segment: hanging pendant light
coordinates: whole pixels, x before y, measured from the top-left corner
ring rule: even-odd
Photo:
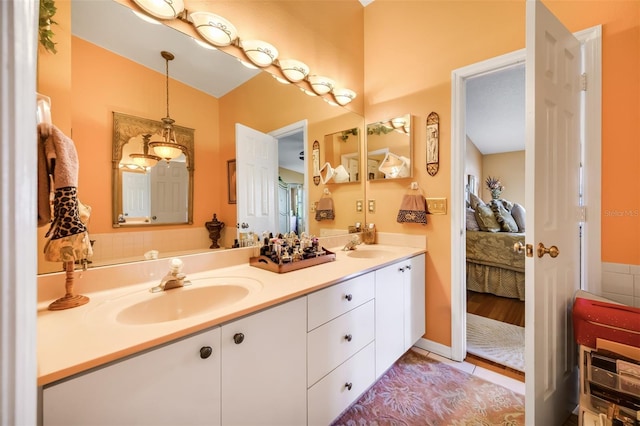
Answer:
[[[142,135],[143,139],[143,153],[133,153],[129,155],[135,165],[145,169],[149,167],[153,167],[159,161],[163,159],[157,155],[149,154],[149,145],[151,134],[146,134]]]
[[[175,120],[171,119],[169,113],[169,61],[174,59],[174,55],[171,53],[163,50],[160,55],[166,60],[166,104],[167,116],[161,119],[163,126],[161,134],[161,139],[152,141],[149,143],[149,147],[153,148],[155,154],[168,162],[180,156],[187,149],[176,142],[176,138],[175,131],[173,127]]]

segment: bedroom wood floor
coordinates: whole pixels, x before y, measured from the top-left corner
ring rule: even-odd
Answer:
[[[524,327],[525,323],[525,302],[517,299],[505,298],[486,293],[479,293],[471,291],[467,291],[467,312],[473,314]],[[485,359],[476,356],[468,353],[465,361],[520,381],[524,382],[525,378],[524,373]]]

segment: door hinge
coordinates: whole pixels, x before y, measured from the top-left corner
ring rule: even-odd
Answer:
[[[578,210],[578,221],[581,222],[586,222],[586,208],[585,206],[581,206]]]
[[[587,91],[587,75],[586,73],[582,73],[580,77],[581,92],[582,91]]]

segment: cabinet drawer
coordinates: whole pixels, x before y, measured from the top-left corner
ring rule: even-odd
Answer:
[[[374,346],[372,342],[319,382],[308,390],[308,426],[325,426],[329,424],[375,382],[375,358]]]
[[[374,300],[370,301],[309,332],[307,338],[308,370],[308,386],[312,385],[361,349],[374,340]]]
[[[373,273],[368,273],[308,295],[308,332],[313,329],[374,298],[374,277]]]

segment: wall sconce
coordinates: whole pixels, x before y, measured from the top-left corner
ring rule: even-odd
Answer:
[[[308,80],[314,92],[321,96],[326,94],[330,92],[335,86],[335,82],[331,79],[327,77],[315,75],[308,76]]]
[[[137,5],[147,13],[159,19],[176,19],[184,10],[184,4],[183,0],[133,0]]]
[[[301,81],[305,79],[309,73],[309,67],[302,62],[294,59],[283,59],[279,61],[279,65],[282,72],[286,79],[291,82],[296,83]]]
[[[149,147],[153,148],[154,152],[163,159],[164,159],[168,162],[181,155],[186,148],[176,142],[175,131],[173,127],[174,120],[170,118],[169,111],[169,61],[174,59],[174,55],[170,52],[162,51],[161,56],[166,60],[166,102],[167,116],[161,119],[163,124],[161,140],[153,141],[149,143]]]
[[[247,57],[250,59],[252,63],[260,67],[266,67],[272,64],[278,58],[278,50],[272,45],[266,42],[259,40],[245,40],[241,41],[241,46]]]
[[[228,46],[234,42],[238,37],[237,31],[234,25],[224,18],[218,15],[204,11],[195,11],[189,15],[198,33],[207,41],[215,46],[221,47]]]
[[[335,99],[338,104],[342,106],[346,105],[352,101],[356,97],[356,93],[350,89],[342,88],[336,88],[332,91]]]

